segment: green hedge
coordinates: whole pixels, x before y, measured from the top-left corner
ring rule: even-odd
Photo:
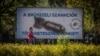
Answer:
[[[100,45],[96,46],[91,44],[92,45],[88,45],[79,43],[70,43],[67,45],[30,45],[16,44],[2,44],[4,45],[0,44],[0,56],[100,56]]]

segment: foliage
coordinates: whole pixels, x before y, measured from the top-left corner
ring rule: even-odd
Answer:
[[[84,22],[85,30],[88,31],[89,31],[94,27],[93,22],[93,12],[94,8],[92,3],[91,5],[92,2],[91,1],[89,2],[90,1],[78,0],[79,1],[73,0],[63,0],[59,1],[55,0],[31,0],[33,1],[27,0],[15,0],[17,1],[9,0],[5,0],[0,2],[2,4],[0,6],[2,7],[1,12],[1,22],[2,28],[1,26],[2,31],[8,30],[11,29],[15,32],[15,27],[16,29],[15,25],[16,21],[15,16],[16,18],[16,8],[19,7],[63,7],[74,8],[75,7],[84,8]]]
[[[75,1],[77,0],[67,0],[66,3],[67,3],[67,7],[72,8],[78,7],[79,8],[83,8],[83,14],[84,12],[83,18],[84,22],[83,20],[84,30],[87,32],[89,32],[93,30],[94,25],[93,21],[94,23],[93,18],[93,6],[92,8],[91,3],[88,3],[87,5],[87,1],[81,0]]]
[[[69,42],[70,44],[69,37],[68,35],[61,36],[63,35],[58,35],[57,44],[67,45]]]
[[[80,43],[71,43],[66,46],[67,45],[27,45],[13,44],[2,44],[4,45],[0,44],[0,55],[3,56],[100,56],[100,45],[96,46],[92,44],[91,45],[87,45]]]
[[[84,20],[84,23],[83,21],[84,26],[84,30],[87,32],[89,32],[93,30],[94,27],[95,29],[95,31],[99,31],[100,33],[100,15],[99,17],[100,13],[100,4],[99,0],[0,0],[0,5],[1,9],[0,14],[1,12],[0,16],[1,20],[0,18],[0,27],[1,25],[0,32],[1,32],[0,37],[6,33],[4,32],[11,31],[12,31],[13,35],[16,33],[16,8],[19,7],[61,7],[74,8],[76,7],[83,8],[84,14],[84,18],[83,16]],[[0,42],[1,40],[3,38],[0,38]],[[9,32],[8,34],[10,34]],[[14,38],[13,36],[12,38]]]

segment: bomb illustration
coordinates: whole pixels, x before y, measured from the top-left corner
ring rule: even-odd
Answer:
[[[38,17],[34,17],[35,21],[34,27],[40,29],[43,27],[48,30],[53,31],[59,33],[61,33],[65,31],[65,27],[64,27],[60,24],[49,21],[47,21],[43,18]]]

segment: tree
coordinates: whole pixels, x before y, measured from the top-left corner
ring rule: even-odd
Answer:
[[[0,14],[1,12],[0,17],[0,26],[1,26],[0,30],[2,33],[1,32],[0,37],[5,33],[3,32],[11,31],[13,32],[14,35],[16,31],[15,28],[16,30],[16,8],[19,7],[63,7],[72,8],[77,7],[85,9],[84,10],[84,30],[88,32],[92,31],[92,30],[95,26],[95,31],[99,31],[100,33],[100,15],[99,17],[100,13],[100,4],[99,0],[0,0],[0,5],[1,9]],[[0,39],[2,39],[1,37]]]

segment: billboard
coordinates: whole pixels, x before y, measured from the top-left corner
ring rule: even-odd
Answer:
[[[27,38],[27,35],[30,27],[33,27],[33,32],[34,36],[38,39],[57,39],[57,37],[59,34],[63,35],[67,35],[71,38],[69,39],[84,39],[82,38],[83,32],[82,33],[83,29],[83,23],[82,25],[83,19],[83,12],[82,8],[17,8],[17,29],[16,38]]]

